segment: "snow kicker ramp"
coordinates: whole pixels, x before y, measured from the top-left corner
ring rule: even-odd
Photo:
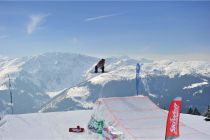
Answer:
[[[167,111],[161,109],[154,104],[148,97],[140,96],[135,96],[133,97],[125,97],[103,98],[97,101],[96,104],[94,113],[92,117],[94,117],[98,120],[104,120],[106,126],[112,126],[123,133],[123,139],[130,140],[165,140],[165,134],[167,115]],[[180,136],[177,140],[210,140],[210,134],[200,131],[192,127],[187,125],[180,119]],[[193,127],[193,122],[191,122],[191,123]]]

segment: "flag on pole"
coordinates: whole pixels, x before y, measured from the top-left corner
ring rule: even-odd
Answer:
[[[182,101],[181,97],[178,97],[176,98],[171,102],[170,107],[168,112],[168,116],[167,120],[166,129],[165,140],[170,140],[174,138],[179,137],[180,133],[179,132],[179,121],[180,117],[181,105]]]
[[[136,68],[136,84],[137,96],[139,92],[139,88],[140,76],[140,67],[139,63],[137,63]]]

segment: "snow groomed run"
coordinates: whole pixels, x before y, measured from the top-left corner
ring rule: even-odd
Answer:
[[[133,97],[123,97],[103,98],[97,101],[94,112],[92,116],[95,120],[100,121],[104,121],[104,127],[111,127],[116,129],[117,131],[123,133],[117,139],[136,140],[164,140],[165,138],[166,124],[168,111],[162,110],[151,101],[148,97],[142,96],[135,96]],[[206,129],[207,133],[202,131],[191,126],[198,124],[193,122],[195,121],[191,121],[192,125],[188,126],[189,122],[185,122],[181,117],[180,122],[180,137],[177,138],[177,140],[210,140],[210,135]],[[106,136],[102,131],[102,137],[108,138],[112,136]],[[203,123],[198,125],[203,125],[205,128],[205,120]]]

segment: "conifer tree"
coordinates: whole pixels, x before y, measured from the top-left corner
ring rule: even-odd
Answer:
[[[195,107],[193,111],[193,115],[201,115],[201,114],[196,107]]]
[[[190,107],[187,113],[188,114],[192,114],[193,113],[193,109]]]

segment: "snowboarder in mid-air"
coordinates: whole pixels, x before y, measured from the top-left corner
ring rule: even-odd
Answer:
[[[97,64],[95,67],[95,73],[98,73],[98,69],[99,67],[102,71],[103,74],[104,72],[104,70],[105,66],[104,68],[105,63],[105,59],[101,59]]]

